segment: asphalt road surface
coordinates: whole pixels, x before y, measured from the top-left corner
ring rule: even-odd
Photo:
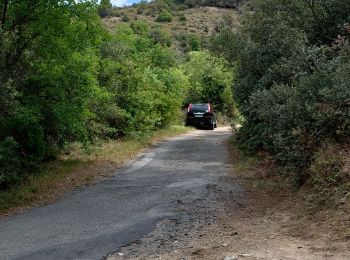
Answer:
[[[219,179],[227,173],[229,166],[229,160],[226,148],[230,132],[227,128],[219,128],[214,131],[198,130],[178,137],[172,138],[148,150],[124,168],[117,171],[115,175],[96,184],[77,191],[58,202],[29,210],[25,212],[0,221],[0,259],[46,259],[101,259],[107,255],[151,232],[159,221],[169,218],[175,218],[182,213],[175,210],[180,200],[193,202],[207,196],[209,186],[217,183]]]

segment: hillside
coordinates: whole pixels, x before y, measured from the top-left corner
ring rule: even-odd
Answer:
[[[169,45],[172,44],[172,46],[185,52],[193,50],[197,50],[206,45],[207,38],[218,30],[223,23],[227,24],[228,23],[234,27],[238,26],[238,15],[236,9],[228,8],[223,8],[211,6],[199,6],[182,10],[180,6],[172,7],[170,11],[171,17],[168,21],[159,21],[159,18],[162,8],[151,4],[144,5],[135,5],[134,7],[120,8],[113,10],[108,16],[103,19],[104,24],[110,31],[114,31],[117,26],[122,23],[131,23],[135,21],[145,21],[153,32],[161,31],[164,37],[169,38]]]

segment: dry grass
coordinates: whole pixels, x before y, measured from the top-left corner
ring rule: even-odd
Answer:
[[[24,183],[9,190],[4,191],[0,191],[0,217],[19,212],[31,207],[53,202],[59,198],[70,193],[79,187],[90,185],[105,177],[115,174],[116,170],[128,161],[135,157],[141,150],[173,136],[190,131],[192,129],[179,126],[174,126],[167,129],[163,129],[156,132],[150,138],[139,140],[131,139],[103,142],[99,144],[83,149],[80,144],[72,144],[68,151],[57,160],[43,164],[38,172],[29,176]]]

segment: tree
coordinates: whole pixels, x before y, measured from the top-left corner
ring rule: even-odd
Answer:
[[[100,90],[97,85],[96,74],[98,64],[96,54],[96,46],[100,39],[100,25],[92,2],[77,3],[73,1],[61,1],[49,2],[42,0],[32,1],[1,1],[0,7],[2,15],[0,35],[0,160],[1,175],[0,180],[0,187],[7,185],[21,176],[25,170],[28,172],[44,159],[54,156],[68,141],[81,140],[87,140],[88,132],[86,125],[92,116],[89,105],[100,96]],[[10,155],[17,163],[10,165],[8,160]]]
[[[110,1],[111,0],[101,0],[99,5],[98,8],[98,12],[101,18],[103,18],[109,15],[110,11],[112,7],[112,5]]]

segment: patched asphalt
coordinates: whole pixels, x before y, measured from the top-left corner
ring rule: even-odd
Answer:
[[[165,219],[177,219],[183,212],[176,210],[179,202],[192,202],[208,196],[208,186],[217,184],[230,168],[229,157],[227,150],[227,141],[231,134],[228,128],[219,128],[214,131],[204,130],[197,130],[159,144],[142,154],[127,166],[117,171],[115,175],[100,182],[95,185],[77,191],[58,202],[29,210],[21,214],[0,220],[0,259],[86,259],[101,259],[107,255],[151,232],[159,222]]]

